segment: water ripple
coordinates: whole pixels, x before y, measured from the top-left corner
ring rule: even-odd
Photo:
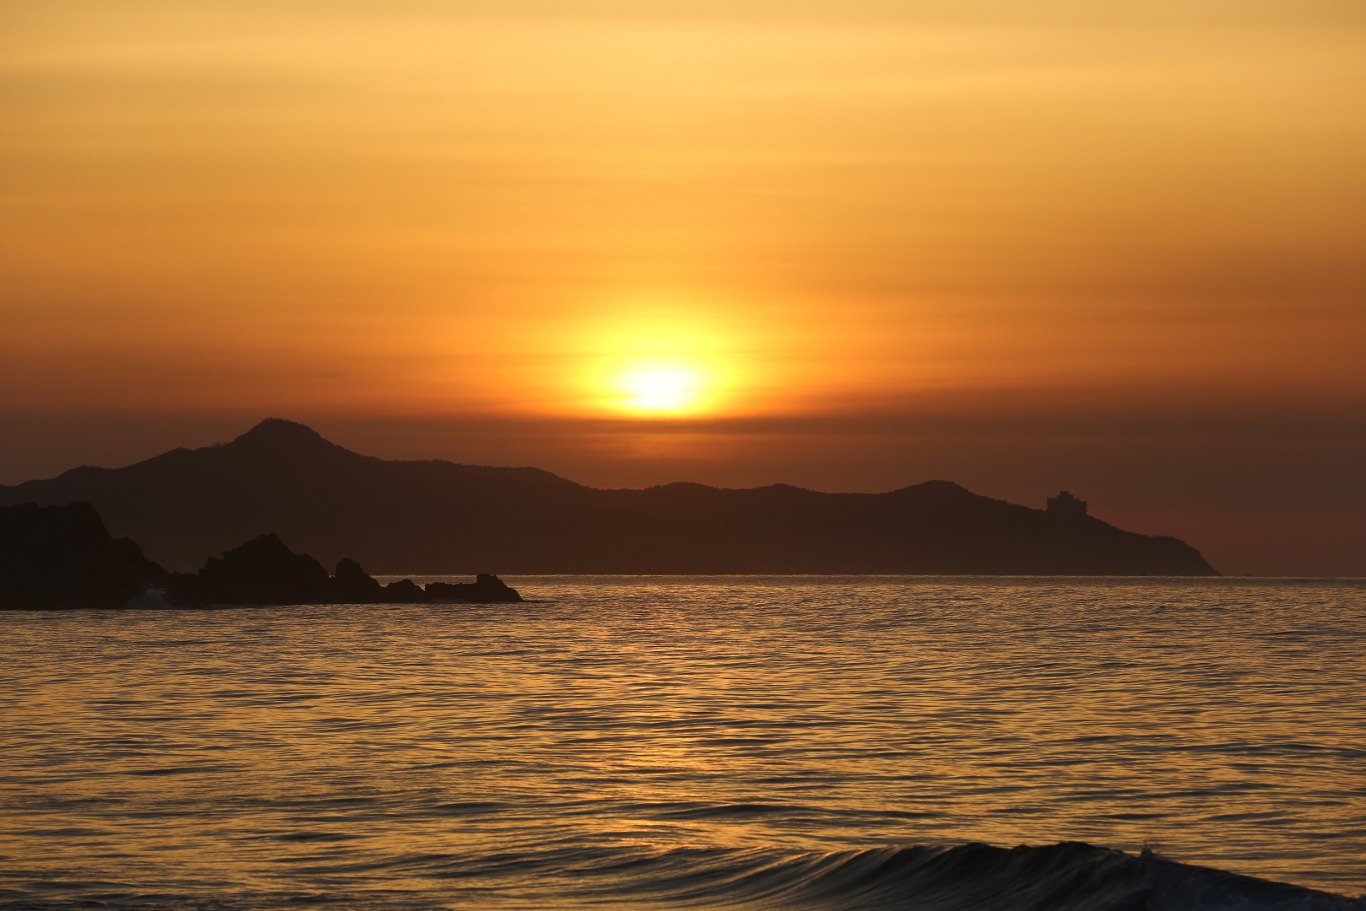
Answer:
[[[511,581],[540,600],[525,605],[413,607],[330,606],[252,611],[0,614],[0,907],[268,907],[352,904],[383,908],[669,906],[883,908],[916,896],[925,908],[998,907],[967,883],[1052,882],[1037,907],[1068,907],[1059,894],[1091,895],[1095,909],[1140,893],[1153,909],[1184,887],[1258,896],[1250,907],[1347,907],[1298,893],[1287,898],[1136,853],[1149,844],[1176,859],[1345,894],[1366,891],[1366,693],[1361,682],[1366,586],[1359,582],[762,577],[750,578],[533,577]],[[1016,855],[964,842],[1051,845]],[[1086,840],[1130,852],[1061,844]]]

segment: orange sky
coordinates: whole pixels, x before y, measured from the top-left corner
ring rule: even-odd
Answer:
[[[231,435],[266,413],[306,420],[344,443],[381,454],[537,464],[589,483],[627,485],[682,478],[740,485],[780,480],[832,489],[885,489],[935,476],[1026,502],[1069,484],[1120,525],[1187,536],[1226,571],[1366,572],[1366,156],[1366,8],[1354,0],[1197,0],[1135,4],[985,0],[760,0],[750,3],[539,0],[238,0],[229,4],[48,0],[0,7],[0,433],[0,483]],[[661,370],[683,388],[648,394],[630,385]],[[638,414],[649,401],[675,403],[678,413]]]

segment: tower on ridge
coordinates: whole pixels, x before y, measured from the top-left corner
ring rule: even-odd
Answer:
[[[1046,512],[1051,515],[1067,518],[1083,518],[1087,516],[1087,502],[1076,497],[1067,490],[1062,490],[1055,496],[1048,498]]]

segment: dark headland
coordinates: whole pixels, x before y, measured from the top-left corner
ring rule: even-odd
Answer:
[[[0,488],[0,504],[90,502],[115,534],[138,540],[152,560],[183,570],[269,530],[328,564],[349,556],[380,573],[465,571],[470,567],[495,567],[502,573],[820,573],[1172,575],[1216,575],[1198,551],[1178,539],[1129,533],[1073,508],[1041,510],[980,496],[948,481],[931,481],[880,494],[824,493],[783,485],[749,489],[720,489],[686,482],[638,490],[593,489],[533,468],[480,467],[441,461],[389,461],[350,452],[300,424],[271,418],[226,444],[192,450],[180,448],[121,469],[79,467],[54,478]]]

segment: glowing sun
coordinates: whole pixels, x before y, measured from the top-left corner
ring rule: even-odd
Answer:
[[[673,310],[639,307],[629,314],[612,309],[568,337],[578,339],[582,347],[581,370],[575,379],[585,404],[595,412],[640,419],[692,418],[716,414],[733,405],[745,360],[738,351],[742,347],[736,330],[728,322],[698,308]]]
[[[632,365],[623,370],[617,378],[616,385],[625,407],[633,411],[660,414],[680,414],[696,410],[699,406],[705,384],[703,372],[697,366],[676,362],[648,362]]]

